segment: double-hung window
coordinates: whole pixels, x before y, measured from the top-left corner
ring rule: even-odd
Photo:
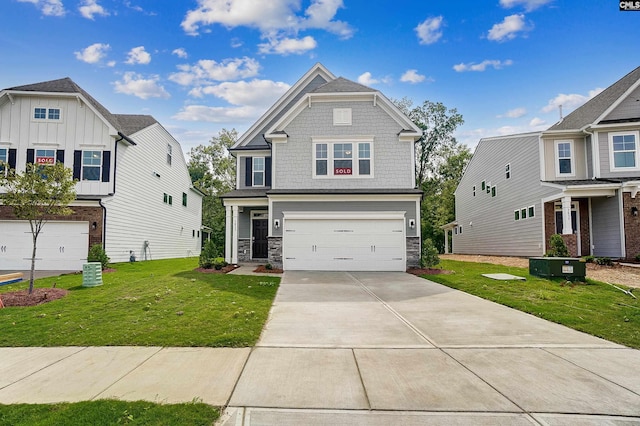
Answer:
[[[314,177],[370,177],[373,173],[372,167],[373,151],[372,153],[373,146],[372,142],[345,141],[335,142],[323,142],[314,142],[313,152],[314,156],[313,161],[313,173]]]
[[[264,186],[265,182],[265,157],[254,157],[252,163],[252,178],[253,186]]]
[[[562,176],[574,176],[573,153],[573,142],[565,140],[566,141],[555,141],[556,153],[556,171],[557,175]]]
[[[82,151],[82,181],[98,181],[101,179],[102,151]]]
[[[35,164],[40,165],[54,165],[56,161],[56,151],[54,150],[39,149],[35,151]]]
[[[635,170],[640,169],[639,161],[638,138],[638,132],[618,132],[609,134],[612,169],[615,170]]]

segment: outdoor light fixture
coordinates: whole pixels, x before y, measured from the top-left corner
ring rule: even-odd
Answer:
[[[415,221],[414,219],[410,219],[409,222],[409,227],[412,229],[416,228],[415,227]]]
[[[634,206],[632,207],[631,208],[631,212],[633,216],[638,216],[638,208]]]
[[[280,221],[277,219],[275,219],[274,222],[274,226],[277,230],[280,226]]]
[[[94,221],[92,224],[92,230],[98,229],[97,228],[97,222]]]

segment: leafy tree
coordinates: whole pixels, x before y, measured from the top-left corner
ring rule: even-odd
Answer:
[[[413,107],[413,101],[406,98],[391,101],[423,131],[423,135],[416,145],[416,186],[420,188],[427,178],[432,176],[443,159],[443,152],[456,146],[457,142],[453,135],[458,126],[464,123],[463,117],[455,108],[449,109],[440,102],[433,102],[426,100],[420,105]]]
[[[62,162],[49,166],[40,166],[28,163],[26,169],[23,173],[18,173],[13,170],[5,170],[6,173],[0,173],[0,186],[4,187],[5,193],[0,194],[4,205],[11,206],[16,217],[20,219],[28,220],[30,225],[32,237],[32,253],[29,290],[29,294],[33,293],[35,263],[36,259],[37,239],[48,220],[55,216],[65,216],[74,213],[68,206],[76,196],[72,170],[63,166]]]
[[[205,194],[203,201],[203,225],[212,229],[211,239],[215,247],[219,249],[224,247],[225,241],[225,211],[220,200],[219,196],[234,189],[236,177],[235,160],[229,153],[229,148],[237,141],[238,133],[235,129],[222,129],[217,136],[212,137],[208,145],[200,145],[191,149],[188,168],[193,184]]]

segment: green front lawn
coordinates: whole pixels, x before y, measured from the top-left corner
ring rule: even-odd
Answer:
[[[115,264],[116,272],[103,273],[103,286],[88,288],[82,287],[82,274],[75,274],[37,280],[36,287],[51,287],[55,281],[57,287],[70,290],[69,294],[62,299],[32,307],[13,307],[0,309],[0,346],[100,346],[109,345],[241,347],[254,345],[258,339],[273,301],[280,279],[275,277],[247,276],[199,273],[194,271],[197,266],[197,258],[187,258]],[[0,288],[0,293],[28,288],[28,281]]]
[[[568,285],[562,280],[549,280],[529,275],[528,269],[481,263],[442,260],[438,267],[455,272],[453,274],[429,275],[422,276],[430,280],[537,316],[608,340],[635,348],[640,348],[640,300],[633,298],[606,284],[590,280],[585,284]],[[487,273],[505,273],[525,277],[527,281],[499,281],[483,277]]]
[[[26,404],[0,405],[0,426],[32,426],[77,425],[108,426],[121,424],[126,425],[212,425],[220,416],[220,409],[201,403],[170,404],[164,405],[142,401],[130,402],[110,400],[98,400],[75,403],[43,404]]]

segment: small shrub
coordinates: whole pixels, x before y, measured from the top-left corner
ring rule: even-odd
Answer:
[[[212,262],[213,266],[216,270],[220,270],[224,267],[228,265],[228,263],[221,257],[216,257]]]
[[[560,234],[555,234],[550,237],[549,243],[550,247],[546,254],[547,257],[570,257],[567,247]]]
[[[640,253],[636,255],[635,258],[636,261],[640,262]]]
[[[219,255],[219,251],[213,240],[207,240],[201,252],[199,259],[199,266],[206,269],[209,269],[213,267],[214,261]]]
[[[431,268],[439,264],[440,260],[438,255],[438,251],[431,239],[424,239],[422,246],[422,254],[420,260],[420,266],[423,268]]]
[[[97,262],[101,263],[101,269],[103,270],[107,268],[110,259],[107,255],[101,244],[95,244],[90,247],[87,259],[88,262]]]
[[[273,268],[273,266],[269,263],[268,262],[265,266],[265,269],[268,270],[272,270]]]
[[[596,257],[595,260],[596,264],[603,266],[613,266],[613,262],[611,258],[607,257]]]
[[[595,256],[589,255],[587,256],[583,256],[582,259],[585,263],[594,263],[595,261]]]

